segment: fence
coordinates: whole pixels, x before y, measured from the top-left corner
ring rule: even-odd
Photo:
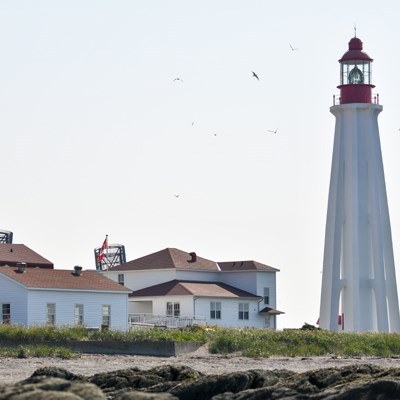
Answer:
[[[163,316],[146,313],[139,313],[137,314],[130,314],[128,320],[130,328],[141,326],[145,327],[146,326],[152,327],[156,326],[160,326],[168,328],[178,328],[196,325],[206,325],[206,317],[201,316],[197,317],[177,317]]]

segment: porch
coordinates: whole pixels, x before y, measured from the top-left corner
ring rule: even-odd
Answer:
[[[200,325],[206,325],[206,316],[187,317],[181,316],[178,317],[157,315],[149,313],[135,313],[133,314],[129,314],[128,319],[128,325],[130,330],[141,327],[153,327],[176,328],[181,328],[189,326]]]

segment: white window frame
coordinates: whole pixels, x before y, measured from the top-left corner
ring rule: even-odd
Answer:
[[[82,304],[75,304],[75,308],[74,315],[75,325],[83,325],[84,321],[84,305]]]
[[[178,302],[167,302],[166,305],[166,316],[171,317],[180,317],[180,303]]]
[[[51,325],[55,325],[56,323],[56,304],[54,303],[47,303],[47,324]]]
[[[102,329],[109,329],[111,326],[111,305],[102,305],[102,326],[101,324]]]
[[[2,318],[1,322],[4,324],[10,324],[11,322],[11,304],[9,303],[3,303],[2,306]]]
[[[264,303],[265,305],[269,305],[270,303],[270,288],[268,287],[264,287]]]
[[[212,301],[214,302],[210,302],[210,319],[221,319],[222,313],[221,308],[221,302],[216,302]]]
[[[249,320],[249,303],[239,303],[238,306],[238,319],[241,320]]]

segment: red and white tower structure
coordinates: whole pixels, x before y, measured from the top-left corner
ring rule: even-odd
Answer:
[[[382,110],[378,97],[372,95],[371,66],[373,60],[363,50],[363,43],[359,38],[355,37],[350,40],[348,50],[339,61],[340,65],[340,98],[334,98],[334,105],[329,109],[336,119],[326,227],[322,282],[319,324],[321,328],[335,331],[339,329],[352,332],[367,331],[392,332],[400,332],[400,320],[392,240],[377,117]]]

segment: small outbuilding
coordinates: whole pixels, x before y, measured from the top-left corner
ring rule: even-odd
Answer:
[[[128,297],[130,290],[95,271],[82,271],[81,267],[76,266],[73,270],[47,269],[41,268],[26,268],[24,263],[19,263],[16,267],[0,266],[0,323],[16,323],[25,326],[49,324],[58,326],[75,325],[81,325],[98,328],[126,331],[128,327]]]

